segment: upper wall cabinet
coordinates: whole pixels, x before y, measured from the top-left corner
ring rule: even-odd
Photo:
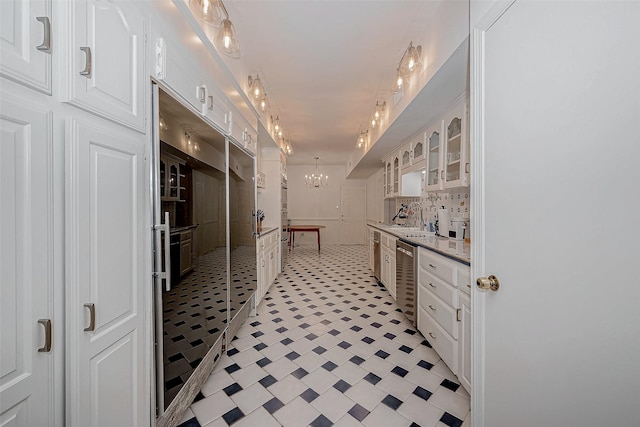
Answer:
[[[412,156],[413,152],[411,143],[407,143],[402,147],[401,152],[401,166],[402,170],[404,170],[412,166]]]
[[[442,189],[441,170],[441,147],[442,121],[439,121],[425,131],[426,149],[426,162],[427,166],[426,177],[426,181],[425,190],[430,191],[438,190]]]
[[[229,133],[233,140],[240,146],[254,154],[257,152],[257,121],[256,117],[250,114],[246,114],[253,119],[248,121],[235,106],[236,105],[231,105],[230,115],[231,113]]]
[[[0,14],[1,18],[0,35],[0,76],[7,78],[46,94],[51,94],[52,90],[51,67],[51,48],[52,44],[51,29],[51,0],[31,1],[9,0],[1,0],[0,5]]]
[[[425,160],[425,144],[420,140],[419,140],[414,143],[413,142],[412,151],[412,164],[414,165],[419,164],[423,161]]]
[[[465,102],[459,102],[448,114],[445,118],[445,145],[443,161],[443,171],[444,187],[449,188],[469,185],[469,139],[467,133],[467,111]]]
[[[139,131],[145,131],[144,104],[144,54],[145,20],[131,7],[125,2],[116,2],[100,0],[70,1],[70,25],[68,87],[68,102],[116,122]],[[123,8],[127,7],[126,14]]]
[[[230,116],[229,103],[220,89],[214,84],[214,80],[200,68],[199,64],[195,65],[192,58],[184,54],[183,50],[170,39],[158,36],[155,41],[155,70],[151,73],[172,90],[216,129],[223,134],[229,134]],[[156,32],[159,28],[153,28]]]

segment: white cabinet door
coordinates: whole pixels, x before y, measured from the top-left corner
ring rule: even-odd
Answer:
[[[149,189],[146,179],[144,137],[98,120],[87,122],[71,119],[67,122],[66,183],[66,255],[67,377],[67,426],[144,426],[150,423],[150,357],[147,346],[149,328],[145,319],[145,303],[150,297],[151,275],[145,273],[146,257],[145,252],[151,239],[146,219],[150,217],[145,207]]]
[[[469,148],[469,139],[467,127],[467,110],[465,102],[461,100],[448,114],[445,118],[443,161],[444,181],[444,188],[450,188],[464,186],[468,186],[470,181],[468,179],[470,166],[468,158]]]
[[[459,322],[458,341],[458,370],[457,375],[460,382],[466,390],[470,392],[471,388],[471,301],[470,296],[460,290],[459,295],[459,301],[458,318]]]
[[[55,421],[62,415],[61,408],[53,408],[56,403],[63,405],[57,398],[63,390],[61,382],[56,383],[54,369],[61,369],[62,342],[53,342],[50,351],[45,348],[47,318],[53,328],[61,328],[62,324],[53,317],[54,290],[53,225],[52,117],[50,112],[39,107],[12,100],[3,93],[0,108],[0,274],[0,339],[1,343],[0,364],[0,424],[15,426],[48,426],[61,425]]]
[[[442,149],[442,121],[438,121],[437,123],[428,128],[429,129],[425,132],[426,164],[426,176],[425,191],[433,191],[443,189],[443,184],[444,172],[441,165]]]
[[[145,20],[131,7],[125,9],[126,2],[116,2],[104,0],[80,0],[70,2],[71,13],[73,17],[69,47],[71,64],[68,71],[70,103],[126,126],[141,131],[145,130],[144,103],[144,54]]]
[[[0,76],[10,79],[46,94],[51,94],[52,89],[51,80],[51,0],[1,0],[0,5],[0,69]]]

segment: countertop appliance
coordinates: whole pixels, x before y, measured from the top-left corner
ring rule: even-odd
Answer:
[[[399,240],[396,243],[396,293],[397,303],[406,317],[415,325],[417,320],[416,317],[416,306],[417,302],[416,293],[416,284],[417,280],[416,269],[417,247],[403,241]]]
[[[456,240],[464,240],[465,236],[465,232],[467,223],[465,218],[457,217],[452,217],[450,223],[449,234],[449,238]]]
[[[380,237],[380,231],[373,231],[373,245],[374,267],[374,275],[377,280],[380,281],[381,270]]]

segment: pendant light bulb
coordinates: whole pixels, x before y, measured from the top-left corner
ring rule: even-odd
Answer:
[[[234,31],[232,22],[228,19],[223,19],[219,30],[214,39],[214,43],[218,49],[222,51],[223,54],[232,58],[239,58],[240,56],[239,44]]]
[[[193,14],[207,24],[215,27],[219,27],[222,16],[222,8],[220,4],[220,0],[189,0],[189,7]]]
[[[262,112],[266,111],[267,105],[267,98],[266,93],[265,93],[260,102],[260,107]]]
[[[159,129],[162,130],[168,130],[168,126],[165,121],[163,117],[161,116],[159,116]]]

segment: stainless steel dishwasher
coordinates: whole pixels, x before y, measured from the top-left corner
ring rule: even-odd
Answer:
[[[374,274],[375,278],[379,281],[381,280],[381,265],[380,242],[380,232],[374,230],[373,235],[373,246],[374,268]]]
[[[415,325],[416,321],[416,263],[417,247],[406,242],[399,240],[396,243],[396,293],[397,303],[406,317]]]

